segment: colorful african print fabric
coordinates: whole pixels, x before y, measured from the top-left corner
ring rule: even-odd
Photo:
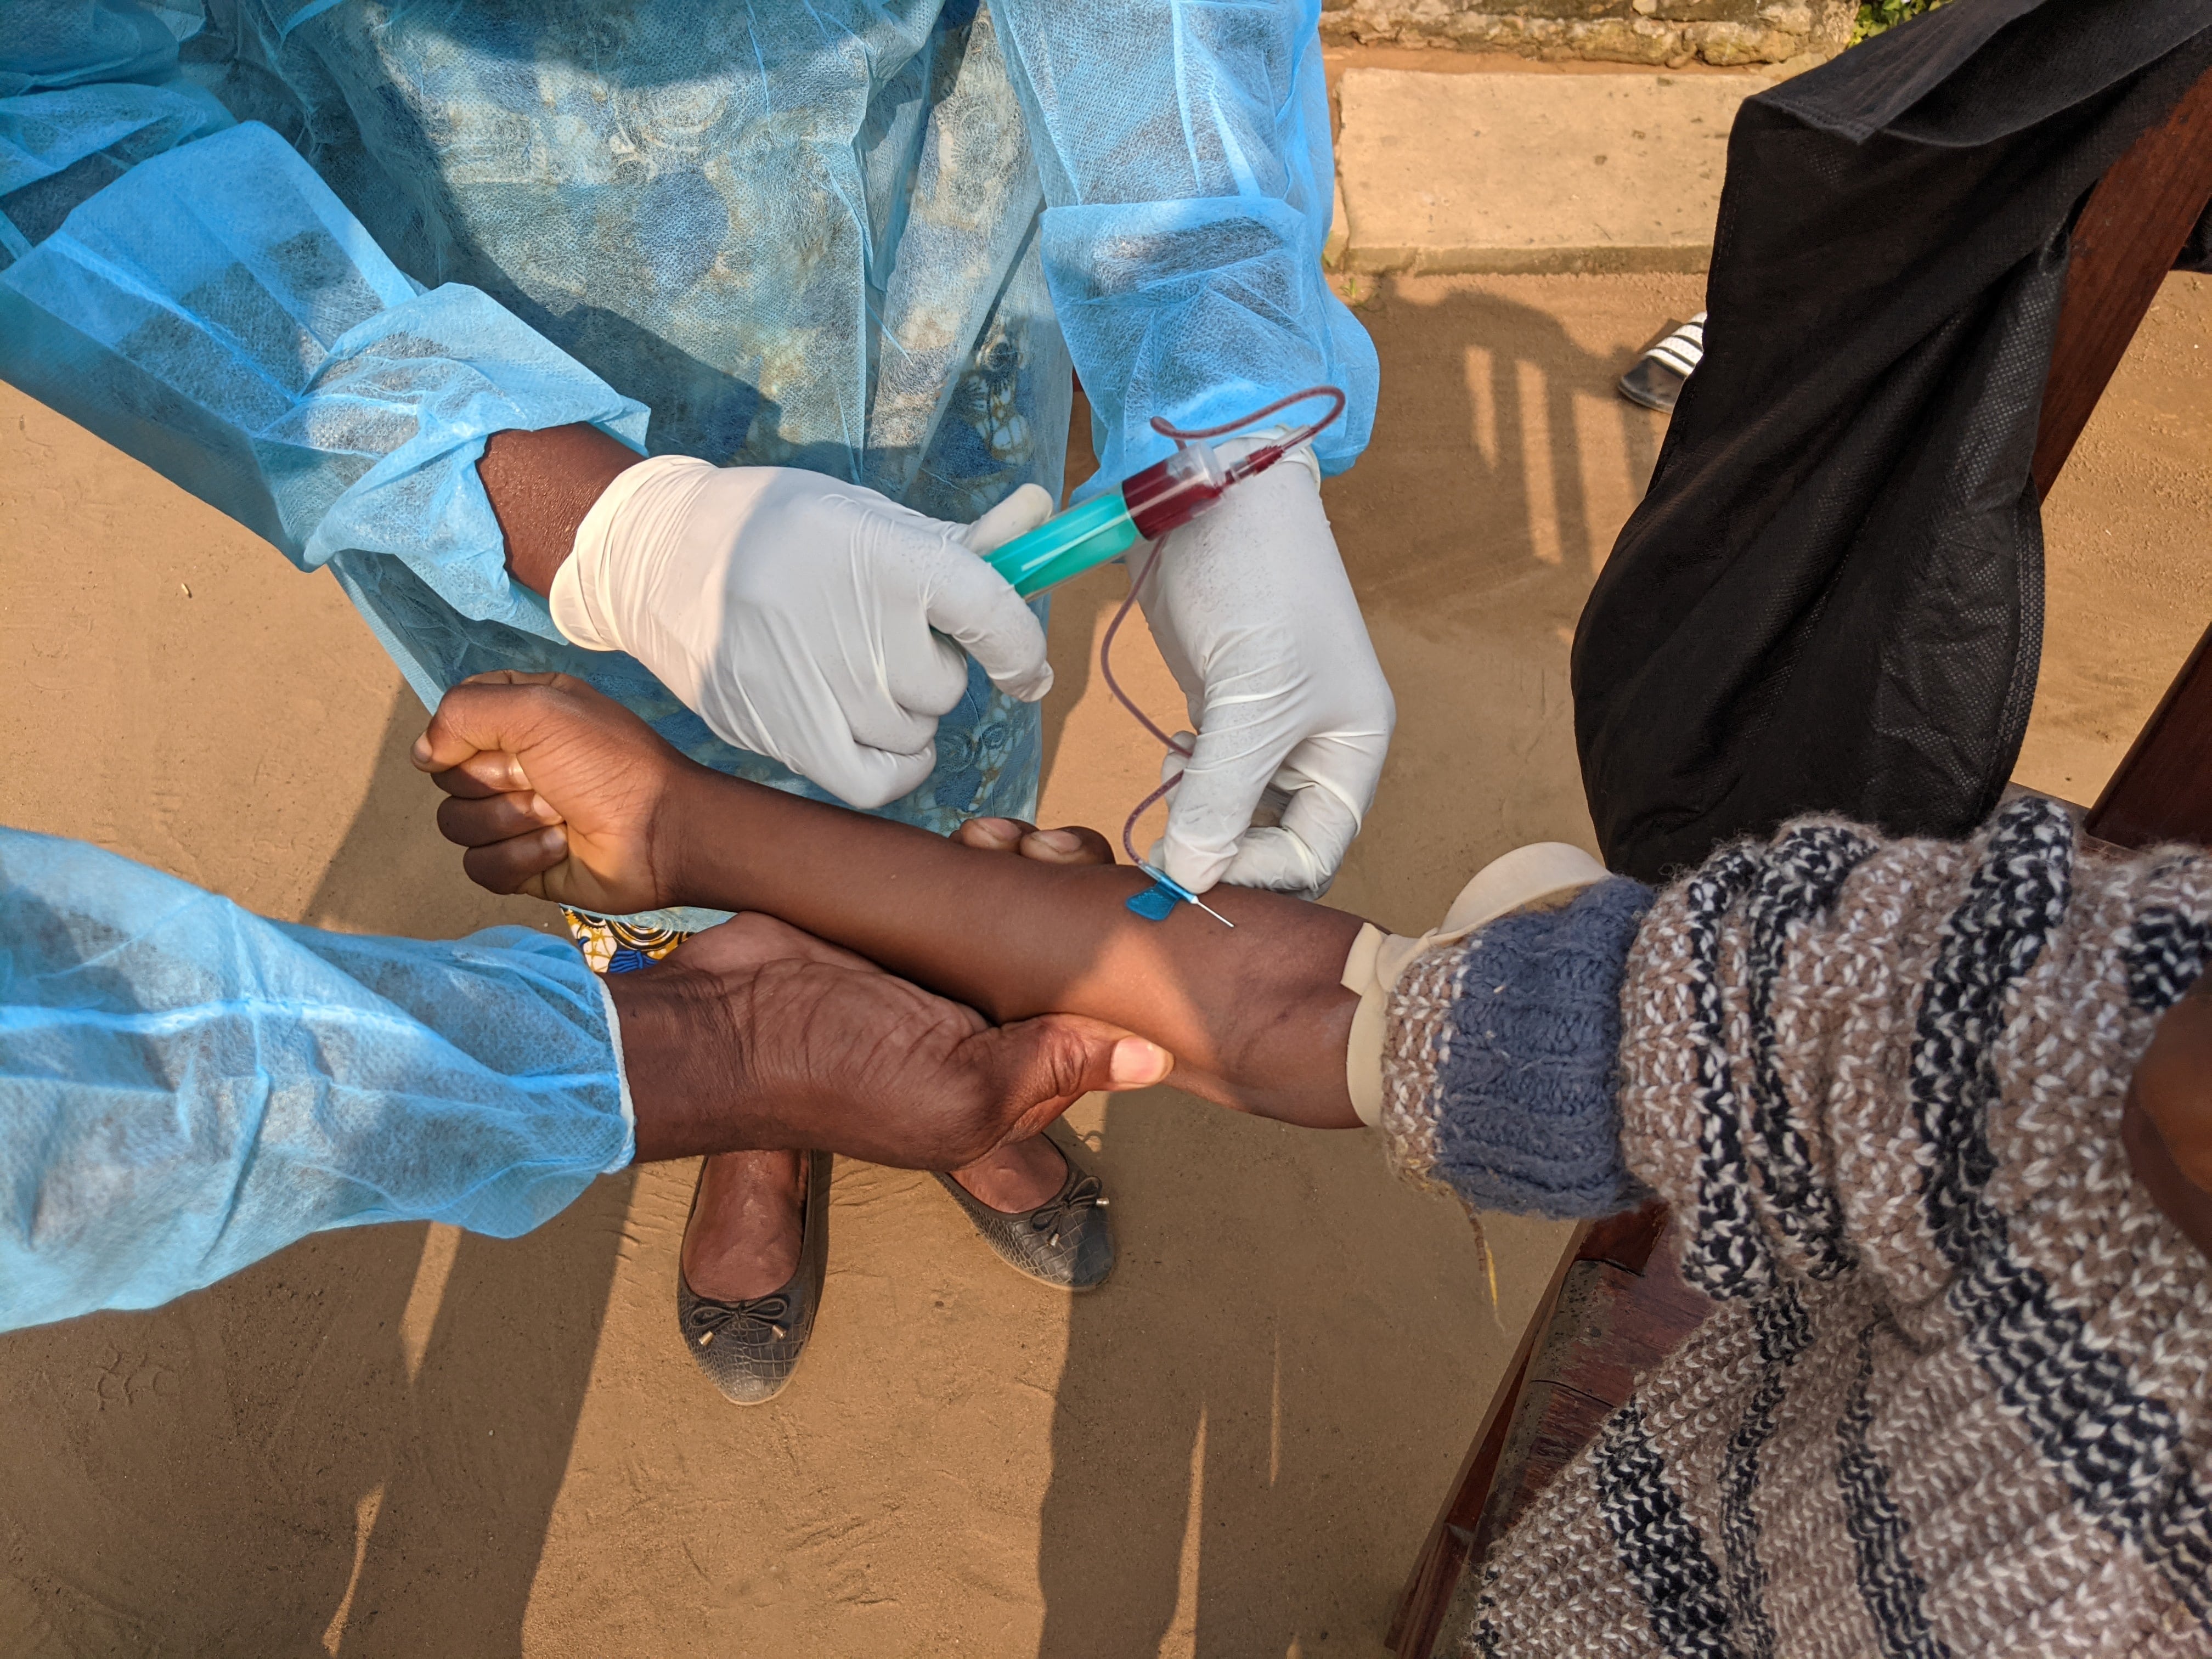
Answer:
[[[561,910],[571,935],[592,970],[602,975],[635,971],[662,959],[693,934],[689,931],[644,924],[634,919],[595,916],[563,906]]]

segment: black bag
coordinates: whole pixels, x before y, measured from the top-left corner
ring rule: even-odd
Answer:
[[[2042,627],[2042,525],[2029,470],[2075,210],[2106,169],[2212,64],[2212,0],[1954,0],[1743,105],[1732,131],[1706,307],[1705,357],[1682,392],[1648,495],[1627,523],[1583,612],[1571,658],[1577,740],[1589,802],[1608,865],[1650,882],[1699,862],[1717,845],[1809,811],[1834,811],[1898,834],[1964,835],[1992,811],[2014,764],[2034,689]]]

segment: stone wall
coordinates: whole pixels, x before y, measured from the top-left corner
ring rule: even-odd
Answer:
[[[1855,0],[1325,0],[1320,32],[1325,43],[1438,47],[1556,58],[1578,58],[1680,69],[1696,60],[1714,65],[1786,64],[1795,71],[1831,57],[1847,43],[1856,9]]]

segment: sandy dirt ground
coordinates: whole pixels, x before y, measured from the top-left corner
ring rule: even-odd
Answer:
[[[2029,787],[2081,804],[2092,804],[2212,617],[2212,276],[2171,274],[2045,504],[2046,574],[2045,644],[2037,698],[2014,779]]]
[[[611,1179],[531,1238],[503,1243],[415,1226],[326,1236],[172,1308],[0,1337],[0,1654],[59,1655],[728,1656],[1377,1656],[1392,1598],[1559,1247],[1558,1228],[1493,1223],[1500,1305],[1492,1310],[1472,1232],[1453,1207],[1395,1184],[1370,1143],[1235,1119],[1164,1089],[1073,1114],[1115,1194],[1122,1263],[1101,1292],[1060,1299],[999,1267],[926,1176],[840,1164],[825,1311],[797,1382],[773,1406],[739,1411],[706,1389],[675,1335],[671,1281],[693,1169],[665,1165]],[[0,822],[97,841],[283,916],[352,929],[442,936],[498,921],[545,926],[542,907],[474,890],[431,827],[432,797],[404,755],[423,715],[327,579],[295,575],[266,546],[55,416],[0,387]],[[1333,901],[1407,930],[1426,924],[1481,860],[1531,838],[1589,839],[1571,756],[1565,653],[1580,600],[1656,458],[1662,423],[1612,398],[1609,381],[1658,321],[1696,308],[1696,277],[1399,280],[1364,313],[1383,355],[1385,395],[1370,453],[1327,498],[1402,713],[1389,778]],[[2021,776],[2075,799],[2091,797],[2212,608],[2204,562],[2212,283],[2175,278],[2053,501],[2046,677]],[[1157,758],[1097,684],[1088,654],[1116,596],[1103,576],[1060,596],[1044,817],[1111,824],[1156,775]],[[1132,650],[1133,678],[1159,714],[1176,707],[1164,670]]]

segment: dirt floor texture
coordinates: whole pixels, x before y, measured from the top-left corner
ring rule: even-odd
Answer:
[[[927,1176],[840,1163],[824,1313],[796,1382],[775,1404],[742,1411],[713,1395],[681,1351],[671,1291],[694,1166],[659,1165],[607,1180],[535,1236],[506,1243],[416,1225],[327,1235],[168,1309],[0,1336],[0,1655],[62,1655],[722,1656],[1378,1656],[1392,1600],[1559,1247],[1560,1228],[1498,1220],[1493,1310],[1473,1232],[1455,1208],[1394,1182],[1370,1141],[1240,1120],[1165,1090],[1083,1105],[1073,1116],[1113,1194],[1122,1260],[1106,1288],[1071,1302],[1000,1267]],[[96,841],[288,919],[433,937],[547,914],[473,889],[431,825],[434,796],[405,763],[423,714],[335,588],[39,406],[0,387],[0,822]],[[1699,303],[1695,276],[1392,278],[1362,313],[1382,352],[1384,399],[1370,453],[1326,498],[1401,711],[1389,778],[1334,901],[1400,929],[1426,926],[1480,861],[1533,838],[1588,839],[1572,754],[1565,661],[1580,601],[1655,460],[1664,424],[1610,394],[1635,345]],[[2089,799],[2212,610],[2204,564],[2212,282],[2174,279],[2052,501],[2046,681],[2021,773],[2038,787]],[[1112,823],[1157,776],[1158,757],[1099,684],[1089,656],[1118,593],[1103,574],[1058,599],[1045,820]],[[1177,708],[1165,670],[1131,651],[1132,677],[1158,714]]]

